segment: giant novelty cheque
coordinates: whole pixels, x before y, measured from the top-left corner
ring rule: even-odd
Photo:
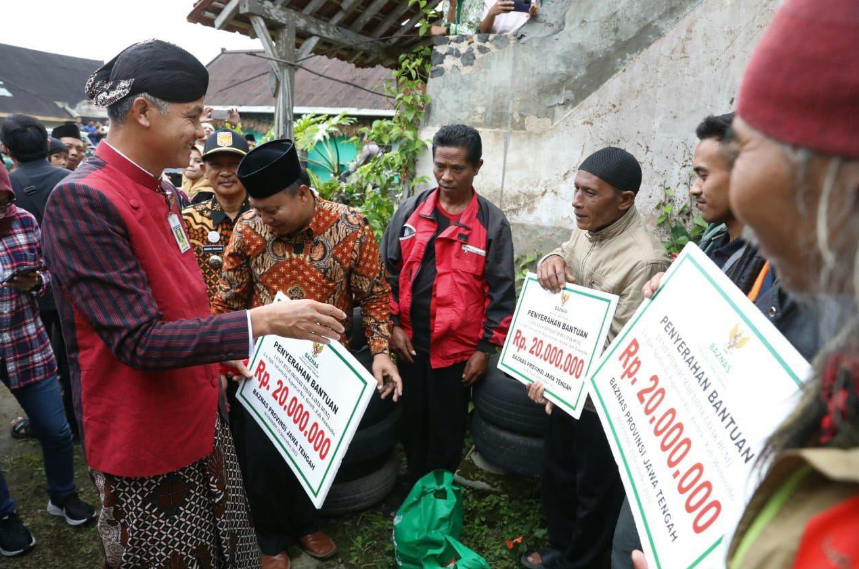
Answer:
[[[617,306],[617,296],[567,283],[559,294],[542,289],[535,274],[529,273],[525,280],[499,362],[499,369],[527,385],[539,380],[545,385],[544,396],[578,420],[581,414],[587,395],[586,380],[593,363],[599,359]]]
[[[726,551],[736,524],[761,474],[759,461],[767,438],[795,407],[801,382],[809,376],[811,367],[763,315],[695,245],[688,245],[663,277],[660,289],[651,301],[645,301],[605,353],[589,381],[591,393],[616,460],[650,569],[724,567]]]
[[[306,340],[289,339],[276,336],[266,336],[258,340],[248,367],[254,377],[244,381],[237,392],[237,398],[261,427],[293,471],[315,506],[319,509],[324,502],[342,461],[375,389],[376,381],[345,347],[335,340],[327,345]],[[276,301],[289,301],[285,295],[278,293]]]

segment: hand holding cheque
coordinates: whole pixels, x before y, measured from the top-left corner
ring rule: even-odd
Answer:
[[[723,567],[725,550],[740,514],[756,484],[756,467],[767,437],[792,409],[800,387],[811,367],[739,289],[694,245],[687,246],[665,274],[656,275],[645,287],[646,299],[608,348],[588,380],[589,389],[622,477],[649,567]]]
[[[278,302],[250,310],[251,324],[255,339],[270,335],[281,336],[314,341],[327,345],[332,340],[338,340],[340,334],[345,330],[342,323],[346,317],[345,313],[333,306],[310,300],[296,300],[288,302]]]
[[[297,307],[294,311],[282,310],[273,314],[287,314],[290,320],[278,322],[280,327],[263,329],[270,332],[258,340],[248,367],[252,375],[241,384],[236,397],[261,427],[290,467],[316,507],[321,508],[372,395],[374,384],[384,397],[394,392],[396,399],[401,391],[401,380],[387,354],[376,354],[373,365],[374,378],[337,339],[343,327],[336,319],[346,316],[336,308],[311,301],[291,301],[280,292],[275,302],[265,308]],[[308,340],[282,337],[272,330],[302,330]]]
[[[567,283],[568,279],[563,258],[552,256],[541,263],[539,276],[532,273],[526,277],[499,362],[499,369],[530,387],[529,394],[538,403],[544,398],[561,408],[575,418],[580,418],[587,395],[586,379],[592,364],[596,362],[603,348],[618,301],[617,296]],[[551,292],[558,286],[557,293]]]
[[[667,272],[656,275],[644,287],[645,301],[604,353],[606,331],[616,308],[617,297],[571,284],[561,257],[550,257],[541,262],[539,274],[526,277],[498,368],[527,385],[530,398],[550,411],[556,406],[578,419],[587,395],[592,398],[620,471],[644,551],[635,555],[636,567],[718,567],[740,514],[756,484],[755,467],[766,439],[792,408],[800,387],[811,368],[771,323],[695,245],[688,246]]]

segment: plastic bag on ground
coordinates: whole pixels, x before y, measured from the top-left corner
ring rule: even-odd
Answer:
[[[394,542],[396,559],[399,566],[408,569],[490,569],[488,562],[458,541],[463,525],[463,509],[461,489],[453,484],[454,474],[439,470],[427,475],[417,482],[399,510],[394,520]]]

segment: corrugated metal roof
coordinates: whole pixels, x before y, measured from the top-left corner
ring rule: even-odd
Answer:
[[[270,61],[250,55],[257,52],[241,51],[224,51],[207,65],[210,75],[209,87],[206,97],[206,104],[216,106],[274,106],[275,100],[271,93],[268,76],[270,68]],[[324,78],[302,69],[296,69],[294,107],[352,108],[378,110],[391,110],[393,106],[390,99]],[[392,72],[385,67],[359,68],[344,61],[318,56],[304,61],[300,64],[317,73],[350,82],[372,91],[383,92],[382,84],[391,77]]]
[[[22,113],[37,116],[44,119],[68,120],[73,116],[56,103],[60,103],[72,108],[85,99],[84,88],[87,79],[102,63],[101,61],[72,57],[13,46],[0,44],[0,80],[3,88],[13,96],[5,96],[0,90],[0,114]]]

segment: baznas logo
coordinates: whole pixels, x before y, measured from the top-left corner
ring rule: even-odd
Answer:
[[[561,306],[563,306],[568,302],[570,298],[570,294],[566,291],[562,291],[561,294]]]
[[[734,351],[740,349],[745,346],[749,339],[749,336],[744,336],[739,324],[736,324],[730,333],[728,342],[726,346],[726,352],[730,354]]]
[[[313,346],[312,353],[314,358],[315,358],[323,351],[324,347],[324,345],[316,342],[313,342]]]
[[[219,132],[217,135],[216,142],[219,147],[229,147],[233,144],[232,132]]]

